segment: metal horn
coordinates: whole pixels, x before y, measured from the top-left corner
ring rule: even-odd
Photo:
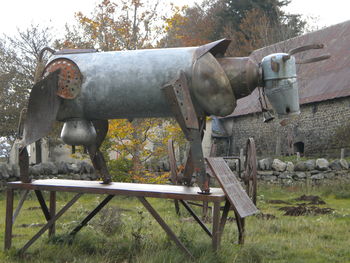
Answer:
[[[305,64],[317,62],[325,60],[330,58],[331,56],[330,54],[327,54],[317,57],[307,59],[300,61],[296,61],[296,64]]]
[[[283,60],[284,62],[290,59],[292,55],[302,52],[314,49],[322,49],[326,46],[323,44],[321,44],[317,43],[319,44],[312,44],[298,47],[290,50],[287,55],[283,56]],[[300,61],[296,61],[296,64],[305,64],[317,62],[328,59],[332,56],[330,54],[326,54],[321,56],[307,59]]]

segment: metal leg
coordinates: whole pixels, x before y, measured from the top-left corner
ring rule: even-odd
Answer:
[[[213,225],[212,236],[213,234],[212,241],[212,246],[214,251],[217,251],[220,245],[220,239],[221,235],[220,228],[220,202],[214,202],[213,217]]]
[[[170,228],[164,221],[161,217],[151,205],[144,197],[138,197],[138,198],[145,207],[151,214],[156,220],[163,229],[168,235],[177,245],[180,249],[192,259],[194,259],[193,255],[190,252],[181,242]]]
[[[20,176],[20,180],[24,183],[30,183],[31,181],[30,177],[29,176],[29,156],[26,147],[24,147],[19,149],[19,160]]]
[[[180,200],[180,201],[187,210],[197,222],[207,234],[211,237],[212,237],[212,233],[210,231],[197,215],[195,213],[192,209],[187,203],[186,201],[182,200]]]
[[[183,174],[183,181],[185,185],[190,186],[193,184],[192,179],[192,175],[194,172],[194,167],[192,159],[193,159],[191,150],[188,151],[188,152],[186,161]]]
[[[99,149],[93,150],[93,146],[89,146],[88,149],[88,153],[89,151],[90,158],[95,169],[99,175],[103,180],[104,185],[105,184],[107,184],[111,183],[111,177],[108,170],[105,160],[102,153]]]
[[[50,191],[50,218],[51,218],[55,217],[56,211],[56,192],[54,191]],[[51,236],[55,235],[55,222],[54,222],[49,229],[49,237],[53,237]]]
[[[7,189],[6,209],[5,232],[5,241],[4,246],[5,250],[7,250],[11,248],[12,236],[12,228],[13,224],[12,221],[13,211],[14,191],[13,189]]]
[[[209,179],[206,174],[203,153],[201,144],[202,140],[201,136],[204,125],[205,124],[199,123],[200,115],[199,117],[193,104],[188,86],[188,81],[184,72],[181,71],[178,79],[174,80],[173,82],[169,83],[162,87],[163,92],[166,97],[170,107],[186,138],[190,143],[191,152],[186,163],[184,175],[184,182],[189,185],[191,182],[193,171],[196,175],[197,183],[203,193],[209,193]]]
[[[196,178],[196,182],[200,188],[202,192],[202,193],[206,194],[210,192],[209,185],[209,177],[206,172],[202,147],[201,131],[197,130],[191,129],[191,133],[192,141],[190,141],[190,144],[192,157],[191,159],[193,163],[194,171]]]
[[[108,195],[91,213],[75,228],[73,229],[69,235],[71,236],[75,236],[81,229],[82,228],[99,212],[104,206],[108,204],[110,200],[115,196],[112,195]]]
[[[45,226],[39,230],[37,234],[33,236],[33,238],[27,242],[19,252],[21,254],[25,252],[42,234],[54,224],[56,220],[57,220],[74,204],[80,197],[84,193],[79,193],[75,195],[72,200],[67,203],[53,218],[49,220]]]
[[[15,221],[24,203],[29,192],[29,190],[24,190],[22,193],[21,198],[14,213],[12,221],[13,225]]]
[[[102,143],[105,138],[108,131],[108,120],[94,120],[93,124],[95,128],[97,136],[96,139],[95,144],[88,146],[87,148],[90,158],[95,169],[99,175],[103,180],[103,184],[107,184],[111,183],[112,179],[107,167],[106,162],[101,151],[99,149]]]

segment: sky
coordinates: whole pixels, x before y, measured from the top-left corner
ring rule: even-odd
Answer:
[[[52,26],[56,31],[57,35],[62,35],[64,30],[65,23],[74,21],[74,12],[81,11],[85,14],[89,14],[95,5],[96,0],[61,0],[57,1],[47,0],[0,0],[0,36],[4,33],[10,35],[16,34],[17,28],[23,29],[32,23],[35,24],[46,24]],[[350,4],[350,0],[292,0],[292,2],[285,10],[286,12],[303,14],[305,16],[310,16],[315,18],[317,23],[315,26],[320,28],[342,22],[350,19],[349,10]],[[196,0],[161,0],[164,4],[169,6],[172,1],[179,6],[186,4],[191,6]]]

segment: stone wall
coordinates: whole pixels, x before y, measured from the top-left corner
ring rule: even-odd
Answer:
[[[291,162],[284,162],[278,159],[265,158],[259,160],[257,163],[257,179],[264,182],[284,184],[304,183],[308,182],[317,183],[326,183],[329,181],[343,180],[350,181],[350,172],[349,163],[344,159],[337,159],[329,162],[326,158],[310,159],[306,161],[299,161],[295,163]],[[231,170],[238,174],[238,161],[234,160],[226,160]]]
[[[343,179],[350,180],[350,176],[349,163],[344,159],[340,159],[334,160],[330,162],[326,159],[322,158],[316,159],[312,159],[305,161],[300,161],[295,164],[291,162],[284,162],[278,159],[266,158],[258,161],[258,179],[265,181],[279,183],[292,183],[296,181],[302,182],[304,181],[321,182],[324,180],[332,180]]]
[[[74,163],[62,162],[52,163],[54,162],[41,163],[30,167],[29,172],[31,179],[41,179],[54,178],[63,179],[86,180],[95,180],[98,178],[92,165],[84,161]],[[0,163],[0,187],[3,187],[7,182],[16,181],[20,181],[19,171],[19,167],[16,165],[11,165],[4,163]]]
[[[231,135],[231,141],[230,146],[225,139],[218,139],[218,157],[227,151],[227,147],[230,147],[230,155],[238,155],[241,148],[245,148],[246,141],[248,137],[253,137],[256,143],[258,156],[288,154],[288,138],[292,140],[292,148],[296,151],[302,152],[300,148],[303,146],[305,156],[310,156],[339,157],[340,153],[340,148],[345,148],[348,157],[350,154],[350,145],[342,144],[342,138],[338,138],[338,141],[335,140],[335,135],[340,128],[350,124],[350,97],[347,97],[315,103],[307,104],[301,106],[301,114],[285,126],[281,126],[277,118],[271,122],[267,123],[263,123],[261,113],[250,114],[238,117],[223,119],[224,125],[226,129]]]

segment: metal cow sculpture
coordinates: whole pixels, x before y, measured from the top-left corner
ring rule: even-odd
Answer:
[[[258,86],[265,87],[265,92],[271,104],[279,115],[285,116],[299,113],[299,103],[296,79],[295,60],[292,54],[299,51],[322,47],[313,45],[294,50],[289,54],[283,53],[273,54],[264,58],[260,66],[247,57],[223,57],[230,41],[225,39],[199,47],[193,47],[124,51],[108,52],[97,52],[93,50],[66,50],[55,52],[44,69],[41,80],[35,84],[31,91],[24,128],[23,138],[21,142],[20,162],[22,181],[29,181],[28,172],[28,159],[25,147],[48,134],[55,120],[65,122],[61,134],[62,140],[69,145],[83,145],[87,147],[92,163],[103,179],[103,183],[107,184],[112,181],[99,148],[108,131],[108,119],[162,117],[175,117],[191,146],[185,167],[184,182],[189,185],[194,174],[202,193],[209,193],[209,177],[206,172],[201,143],[203,130],[205,125],[205,117],[210,115],[225,116],[232,113],[236,106],[236,100],[248,95]]]

